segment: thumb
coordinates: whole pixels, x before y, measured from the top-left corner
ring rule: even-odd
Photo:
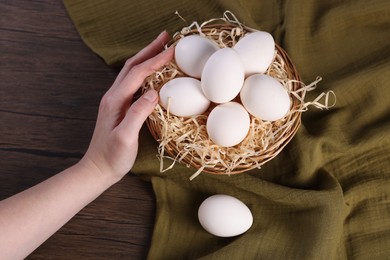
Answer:
[[[156,105],[158,101],[158,93],[154,90],[150,90],[145,93],[136,101],[131,105],[125,117],[122,122],[124,128],[126,128],[126,132],[131,136],[137,136],[143,124],[147,118],[151,113]]]

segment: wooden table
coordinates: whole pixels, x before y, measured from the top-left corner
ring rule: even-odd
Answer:
[[[37,1],[23,0],[1,0],[0,6],[0,200],[19,192],[40,182],[77,162],[87,149],[94,127],[99,102],[104,92],[108,89],[115,78],[117,71],[108,68],[100,58],[90,51],[81,40],[60,0],[41,0]],[[155,204],[153,192],[150,184],[130,174],[83,210],[32,254],[28,259],[144,259],[149,248],[155,213]]]

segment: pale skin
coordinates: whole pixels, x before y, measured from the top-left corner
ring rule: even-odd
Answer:
[[[127,61],[111,87],[102,98],[100,105],[94,133],[87,152],[79,162],[41,183],[11,197],[0,201],[0,259],[22,259],[27,256],[59,229],[83,208],[95,199],[108,188],[120,180],[130,171],[135,161],[138,149],[138,137],[141,126],[154,108],[158,101],[158,95],[155,90],[150,90],[144,94],[136,101],[132,103],[133,97],[146,77],[159,69],[173,58],[174,48],[164,50],[164,46],[170,39],[169,34],[163,31],[153,42]]]

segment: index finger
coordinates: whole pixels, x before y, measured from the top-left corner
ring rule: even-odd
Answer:
[[[162,66],[166,64],[173,59],[174,53],[174,48],[170,47],[156,56],[148,60],[133,67],[123,80],[121,85],[119,88],[123,86],[130,86],[129,90],[133,90],[133,93],[135,93],[146,77],[159,70]]]
[[[116,109],[120,109],[124,103],[129,102],[142,84],[146,77],[159,70],[162,66],[166,64],[173,59],[174,52],[174,48],[169,48],[150,59],[133,67],[130,71],[124,78],[115,90],[111,94],[115,97],[117,106]]]
[[[132,57],[127,60],[117,77],[114,82],[113,87],[121,83],[121,82],[129,72],[132,68],[132,67],[141,63],[155,56],[165,49],[164,48],[165,44],[167,44],[170,39],[170,35],[165,31],[163,31],[160,35],[147,46],[140,51]]]

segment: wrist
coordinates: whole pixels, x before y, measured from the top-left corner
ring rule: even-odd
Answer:
[[[122,179],[118,175],[112,174],[106,170],[102,169],[91,159],[86,155],[76,164],[76,167],[79,167],[81,172],[83,172],[86,174],[92,175],[92,178],[98,180],[103,183],[101,184],[107,185],[107,188],[111,186],[121,180]]]

